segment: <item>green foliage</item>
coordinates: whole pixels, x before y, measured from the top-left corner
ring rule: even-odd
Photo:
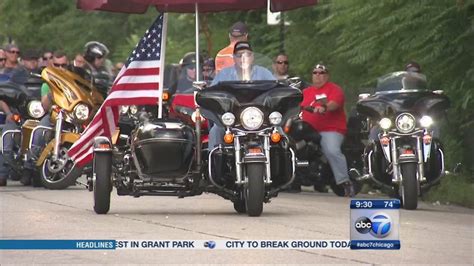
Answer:
[[[456,204],[471,208],[474,208],[474,189],[473,176],[457,175],[447,175],[441,179],[441,183],[433,188],[426,194],[425,194],[422,199],[433,202],[439,201],[445,203]]]
[[[419,0],[410,1],[402,0],[348,0],[340,1],[322,0],[315,6],[285,12],[284,17],[292,23],[285,27],[285,51],[290,56],[290,72],[309,80],[312,67],[322,61],[330,67],[331,79],[345,88],[348,109],[356,102],[358,93],[369,91],[378,76],[397,70],[401,70],[408,61],[414,60],[420,63],[433,88],[443,89],[450,98],[452,105],[443,124],[443,141],[447,150],[448,167],[452,167],[456,162],[462,161],[473,172],[474,129],[474,0],[439,1]],[[10,37],[24,49],[32,48],[43,49],[62,49],[71,55],[81,52],[86,41],[98,40],[110,47],[112,60],[125,60],[145,29],[149,26],[158,13],[153,9],[142,15],[116,14],[105,12],[84,12],[76,9],[75,1],[51,0],[1,0],[0,5],[0,44],[6,43]],[[266,25],[266,11],[250,11],[201,14],[200,50],[213,56],[222,48],[228,45],[228,29],[235,22],[240,20],[247,23],[250,33],[250,40],[257,52],[276,55],[280,47],[280,27]],[[169,14],[166,62],[177,62],[187,52],[195,50],[195,18],[193,14]]]

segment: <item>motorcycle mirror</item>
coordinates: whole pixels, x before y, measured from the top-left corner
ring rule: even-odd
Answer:
[[[288,78],[287,81],[289,86],[295,88],[300,88],[300,87],[302,83],[302,81],[300,77],[290,77],[292,78]]]
[[[205,88],[207,84],[205,81],[194,81],[193,84],[193,88],[195,88],[199,90],[201,90]]]
[[[359,94],[358,97],[359,100],[362,100],[369,97],[370,95],[370,93],[361,93],[363,94]]]
[[[444,91],[442,90],[434,90],[433,93],[438,94],[440,95],[444,93]]]

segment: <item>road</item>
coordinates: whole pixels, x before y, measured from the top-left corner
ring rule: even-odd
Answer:
[[[1,239],[80,239],[215,240],[349,240],[349,199],[338,197],[328,193],[318,193],[307,190],[298,194],[282,193],[265,206],[262,217],[250,217],[235,213],[230,202],[211,194],[181,199],[173,197],[146,197],[136,198],[112,195],[111,212],[107,215],[96,215],[92,210],[93,198],[91,193],[80,187],[72,187],[66,190],[56,191],[21,186],[15,182],[10,182],[9,186],[0,188],[0,206],[1,210],[0,229]],[[289,249],[187,250],[177,249],[159,250],[155,249],[139,250],[0,250],[0,264],[51,264],[101,264],[134,263],[163,264],[176,263],[185,264],[198,263],[202,264],[241,263],[307,264],[334,263],[344,264],[353,263],[461,263],[474,264],[473,239],[473,210],[454,206],[436,206],[422,202],[416,211],[400,211],[401,250],[353,250]],[[359,198],[374,197],[367,195],[358,195]]]

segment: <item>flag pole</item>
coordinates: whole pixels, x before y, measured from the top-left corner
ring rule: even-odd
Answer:
[[[198,4],[196,1],[195,6],[195,34],[196,58],[196,81],[200,81],[200,63],[199,56],[200,52],[199,45],[199,13]]]
[[[168,15],[165,11],[163,14],[163,21],[162,38],[160,50],[160,66],[159,85],[158,89],[160,93],[159,92],[158,107],[158,118],[162,118],[163,106],[163,86],[164,78],[165,58],[166,44],[167,28],[167,19]]]

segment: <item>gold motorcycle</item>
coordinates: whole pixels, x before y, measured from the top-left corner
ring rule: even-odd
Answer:
[[[45,130],[52,133],[47,139],[48,143],[39,156],[36,162],[36,166],[40,168],[40,172],[41,180],[44,186],[49,189],[63,189],[75,184],[77,178],[81,176],[83,169],[75,166],[71,159],[67,156],[67,152],[74,142],[79,139],[80,135],[84,130],[92,119],[104,100],[103,96],[98,91],[91,82],[72,72],[62,69],[47,67],[42,72],[41,76],[48,84],[50,88],[52,97],[52,106],[50,114],[50,121],[55,127],[50,127],[38,126],[34,130]]]

